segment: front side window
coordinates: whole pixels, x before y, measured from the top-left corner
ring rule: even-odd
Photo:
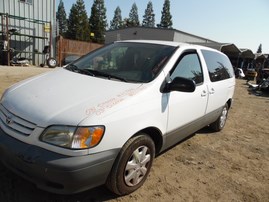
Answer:
[[[129,82],[143,82],[141,83],[149,82],[155,78],[160,72],[165,64],[174,52],[176,47],[164,45],[141,43],[135,43],[119,42],[107,46],[102,48],[83,57],[77,61],[67,66],[66,70],[67,69],[78,73],[87,74],[91,76],[108,78],[109,79],[115,79],[124,81]]]
[[[234,73],[233,68],[230,61],[226,56],[214,51],[204,50],[202,50],[202,53],[205,59],[211,81],[214,82],[220,81],[223,80],[228,79],[234,76]]]
[[[199,58],[196,52],[187,52],[180,56],[180,57],[174,69],[171,74],[171,78],[172,80],[176,77],[181,77],[186,78],[192,80],[194,80],[196,84],[199,84],[203,82],[203,76],[202,69]]]

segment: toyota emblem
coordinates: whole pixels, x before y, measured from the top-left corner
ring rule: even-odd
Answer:
[[[6,118],[6,124],[9,125],[12,123],[12,118],[8,116]]]

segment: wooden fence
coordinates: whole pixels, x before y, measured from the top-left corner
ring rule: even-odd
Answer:
[[[79,41],[67,39],[65,39],[61,36],[57,38],[57,60],[59,64],[59,66],[62,66],[64,63],[64,58],[70,55],[75,55],[82,56],[90,52],[103,46],[103,44],[99,44],[90,42]]]

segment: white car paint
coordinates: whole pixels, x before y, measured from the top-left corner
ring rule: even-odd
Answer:
[[[175,135],[179,136],[168,141],[168,135],[176,131],[185,127],[191,127],[194,122],[196,124],[194,128],[200,128],[197,122],[212,113],[222,109],[227,102],[231,103],[234,91],[235,84],[234,75],[229,79],[211,83],[206,62],[201,50],[206,50],[225,56],[221,53],[215,50],[205,47],[172,42],[148,41],[126,41],[129,43],[147,43],[160,44],[177,47],[175,52],[171,56],[158,75],[151,82],[139,82],[133,83],[110,79],[91,76],[70,71],[66,69],[61,69],[28,79],[13,86],[6,91],[3,96],[0,103],[0,128],[7,134],[20,141],[55,153],[72,157],[99,154],[102,152],[117,149],[121,149],[129,139],[140,131],[150,127],[158,130],[162,137],[160,148],[163,150],[175,143],[174,140],[181,140],[180,133]],[[43,142],[40,137],[47,128],[54,125],[75,126],[105,126],[105,131],[104,136],[98,145],[92,148],[72,150]],[[200,64],[202,68],[203,82],[196,86],[195,92],[181,92],[177,91],[163,92],[163,86],[167,85],[171,82],[170,75],[171,70],[182,54],[190,50],[195,51],[200,59]],[[18,132],[12,130],[7,126],[13,117],[19,118],[34,124],[34,129],[29,136],[18,135]],[[5,117],[1,110],[11,117]],[[205,126],[203,121],[200,126]]]

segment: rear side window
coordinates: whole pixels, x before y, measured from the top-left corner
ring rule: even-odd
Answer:
[[[223,80],[228,79],[234,76],[233,68],[230,61],[226,56],[213,51],[206,50],[202,50],[202,53],[205,59],[211,81],[214,82],[220,81]]]

